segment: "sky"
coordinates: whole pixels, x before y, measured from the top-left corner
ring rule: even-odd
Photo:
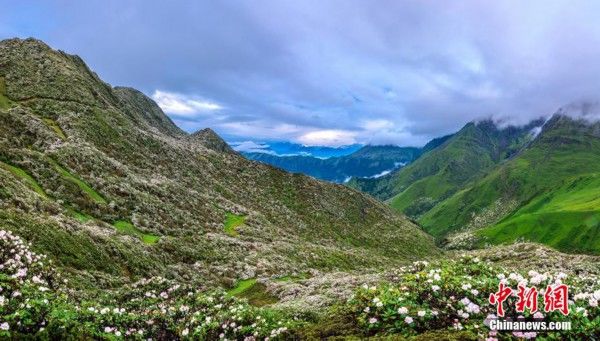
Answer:
[[[584,101],[597,101],[600,87],[600,1],[367,1],[341,0],[133,1],[54,1],[0,0],[0,39],[15,37],[33,37],[43,40],[51,46],[82,57],[109,84],[135,87],[154,99],[179,127],[189,132],[206,127],[212,128],[232,143],[284,141],[313,146],[338,146],[356,144],[390,144],[420,146],[429,140],[455,131],[469,121],[490,117],[506,123],[522,124],[532,119],[551,114],[563,106]]]

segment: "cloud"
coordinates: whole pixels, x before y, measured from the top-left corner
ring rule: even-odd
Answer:
[[[161,109],[167,113],[187,117],[193,117],[202,114],[223,109],[222,105],[212,102],[203,100],[195,99],[185,95],[174,93],[157,90],[155,90],[151,97],[161,108]]]
[[[394,126],[394,123],[388,120],[382,119],[377,119],[375,120],[366,120],[363,124],[364,129],[370,132],[372,131],[376,131],[384,129],[388,129]]]
[[[193,2],[178,0],[166,2],[91,0],[79,2],[40,2],[34,5],[18,1],[9,2],[0,13],[0,37],[35,36],[62,50],[81,55],[100,76],[112,84],[133,86],[148,94],[158,95],[162,107],[186,129],[209,127],[240,140],[279,140],[337,144],[350,142],[419,145],[432,138],[456,131],[467,122],[482,117],[501,117],[508,121],[519,123],[550,114],[569,103],[580,101],[597,101],[600,90],[600,24],[596,14],[600,12],[600,1],[539,1],[402,1],[384,0],[374,3],[358,0],[261,1],[260,7],[252,1],[213,1]]]
[[[356,143],[356,134],[355,132],[339,130],[320,130],[316,131],[309,132],[299,136],[296,140],[300,143],[307,146],[331,146],[335,147],[344,146],[350,145]]]

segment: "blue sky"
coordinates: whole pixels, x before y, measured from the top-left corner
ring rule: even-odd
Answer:
[[[336,146],[357,143],[421,145],[434,137],[453,132],[470,120],[488,117],[516,124],[556,111],[560,106],[579,101],[596,101],[600,87],[600,1],[358,1],[351,0],[255,1],[21,1],[3,1],[0,16],[0,38],[32,36],[44,40],[53,47],[81,56],[104,80],[114,85],[134,86],[155,99],[180,127],[188,131],[211,127],[231,141],[289,141],[302,144]]]

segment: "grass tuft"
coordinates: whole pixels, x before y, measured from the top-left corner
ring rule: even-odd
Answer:
[[[122,221],[117,221],[112,225],[120,232],[129,235],[137,237],[141,240],[146,244],[151,245],[155,244],[159,241],[160,237],[153,235],[144,233],[138,229],[132,224],[130,222],[121,220]]]
[[[227,212],[226,215],[226,219],[224,223],[224,229],[226,233],[230,236],[234,237],[238,236],[238,232],[237,232],[236,228],[245,223],[246,217],[229,212]]]
[[[65,140],[67,139],[66,135],[56,121],[49,118],[43,118],[43,122],[51,129],[52,129],[61,140]]]
[[[23,169],[6,163],[0,161],[0,167],[10,172],[14,175],[25,181],[35,192],[44,198],[48,198],[47,194],[35,179]]]
[[[85,182],[69,172],[55,161],[49,158],[50,162],[59,173],[61,176],[77,185],[80,189],[84,192],[95,202],[99,204],[107,204],[106,199]]]
[[[250,304],[259,307],[272,304],[278,302],[278,298],[274,296],[267,292],[265,285],[257,282],[256,278],[247,279],[238,281],[234,287],[226,293],[229,296],[234,296],[239,298],[243,298],[247,299]]]

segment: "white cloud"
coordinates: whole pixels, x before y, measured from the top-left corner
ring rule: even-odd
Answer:
[[[392,172],[393,168],[392,170],[385,170],[379,173],[372,176],[366,178],[379,178],[384,176]]]
[[[354,132],[342,130],[318,130],[316,131],[308,132],[298,137],[297,141],[307,146],[326,146],[337,147],[346,145],[350,145],[356,143],[356,133]]]
[[[274,152],[268,150],[269,146],[268,144],[262,143],[258,143],[251,141],[244,141],[242,142],[232,142],[231,144],[234,150],[241,152],[257,152],[266,153],[270,154]]]
[[[305,127],[300,127],[296,125],[284,124],[274,124],[271,122],[263,120],[247,122],[230,122],[220,123],[218,126],[222,128],[222,130],[227,131],[232,135],[243,137],[251,137],[257,139],[270,139],[293,136],[300,134],[305,131]]]
[[[171,114],[187,117],[193,117],[203,113],[215,111],[223,109],[223,107],[216,103],[191,97],[186,95],[157,90],[151,95],[154,100],[161,108],[164,111]]]
[[[394,127],[394,123],[388,120],[382,119],[375,119],[373,120],[368,120],[363,122],[363,128],[368,131],[375,132],[379,130],[385,129],[389,129]]]

